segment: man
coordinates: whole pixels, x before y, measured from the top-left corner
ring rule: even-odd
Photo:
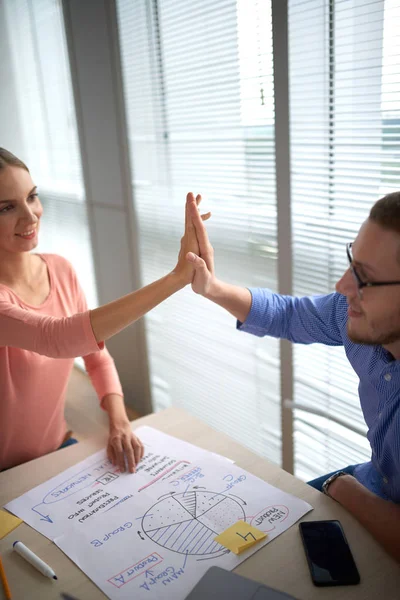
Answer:
[[[213,249],[195,203],[191,198],[189,210],[198,239],[200,256],[190,253],[186,256],[196,269],[192,285],[193,290],[228,310],[238,320],[237,329],[260,336],[269,335],[301,343],[323,343],[329,345],[343,345],[348,359],[360,379],[359,394],[362,409],[369,430],[368,435],[372,451],[371,461],[360,465],[353,465],[309,483],[332,497],[356,517],[359,521],[396,560],[400,562],[400,191],[384,197],[375,204],[353,243],[347,246],[348,268],[336,285],[336,292],[325,296],[298,298],[279,295],[265,289],[248,289],[228,284],[217,279],[214,270]]]

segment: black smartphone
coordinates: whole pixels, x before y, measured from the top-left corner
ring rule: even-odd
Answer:
[[[324,521],[308,521],[299,523],[299,527],[313,583],[318,586],[354,585],[360,583],[360,577],[352,554],[340,522],[336,520],[328,520]]]

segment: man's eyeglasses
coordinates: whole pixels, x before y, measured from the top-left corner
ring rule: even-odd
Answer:
[[[349,262],[349,267],[352,274],[357,284],[359,297],[361,298],[363,293],[363,288],[368,287],[372,287],[392,285],[400,285],[400,281],[385,281],[373,282],[363,281],[353,264],[353,258],[351,250],[352,246],[352,243],[347,243],[346,246],[347,257]]]

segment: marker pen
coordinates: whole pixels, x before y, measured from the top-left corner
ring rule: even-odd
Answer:
[[[20,541],[16,541],[13,545],[13,549],[28,562],[33,566],[46,577],[52,578],[56,580],[58,579],[53,570],[43,561],[35,554],[30,550]]]

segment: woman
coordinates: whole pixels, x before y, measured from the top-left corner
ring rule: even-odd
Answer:
[[[189,202],[200,202],[201,196],[187,195],[185,229],[177,264],[173,270],[164,277],[145,287],[110,303],[89,311],[75,273],[69,262],[60,256],[35,254],[31,252],[37,245],[40,223],[43,211],[35,185],[25,164],[8,151],[0,148],[0,442],[0,471],[22,463],[57,449],[65,444],[66,426],[64,415],[65,391],[75,356],[83,356],[86,368],[104,409],[109,415],[110,429],[107,453],[110,460],[124,472],[126,459],[131,473],[145,452],[141,442],[132,432],[124,406],[122,390],[113,361],[105,347],[104,342],[192,281],[194,267],[185,259],[189,250],[198,253],[198,246],[188,209]]]

